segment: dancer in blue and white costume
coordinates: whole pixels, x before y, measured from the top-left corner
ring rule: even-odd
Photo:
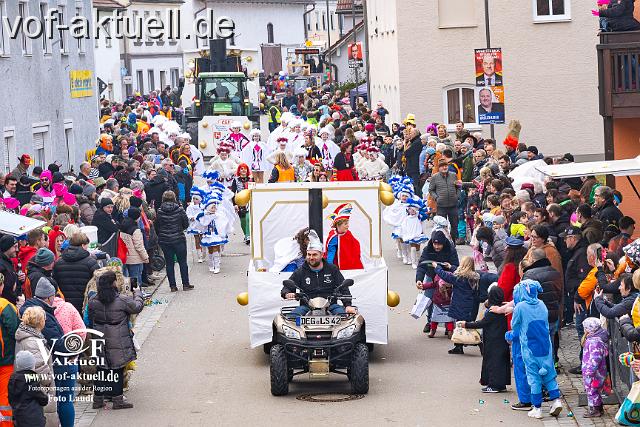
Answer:
[[[395,199],[392,205],[385,208],[382,214],[383,220],[388,224],[394,227],[391,234],[392,239],[396,240],[397,246],[397,258],[402,259],[404,264],[410,264],[409,257],[409,247],[402,242],[400,227],[406,214],[406,201],[414,196],[414,190],[410,178],[396,175],[390,178],[388,182],[392,189]]]
[[[225,232],[227,236],[228,236],[234,233],[234,225],[239,218],[232,201],[234,193],[221,182],[219,180],[220,174],[216,171],[207,171],[203,176],[207,181],[209,187],[207,191],[214,193],[219,193],[221,198],[221,205],[219,208],[225,215],[227,220]],[[224,247],[222,247],[222,251],[224,251]]]
[[[201,245],[202,234],[206,231],[206,227],[203,227],[196,219],[199,214],[203,213],[204,209],[202,202],[208,193],[195,185],[191,190],[191,202],[186,209],[186,213],[189,220],[189,226],[187,230],[187,234],[192,234],[194,238],[195,248],[198,255],[198,263],[203,263],[206,251]]]
[[[221,207],[223,199],[221,191],[213,191],[204,199],[204,211],[197,216],[197,220],[201,226],[206,229],[202,236],[201,244],[208,249],[208,259],[209,271],[217,274],[220,272],[222,247],[228,242],[228,236],[226,232],[228,225],[228,219]]]
[[[406,213],[400,225],[400,236],[404,245],[409,248],[409,260],[413,269],[417,269],[419,258],[421,253],[420,246],[428,240],[428,236],[424,234],[423,222],[427,219],[426,205],[422,199],[415,196],[408,199],[406,203]]]

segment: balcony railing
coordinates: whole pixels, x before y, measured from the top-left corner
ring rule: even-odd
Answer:
[[[600,114],[607,117],[626,118],[640,117],[640,31],[630,32],[600,33],[600,43],[597,47],[598,51],[600,101]]]

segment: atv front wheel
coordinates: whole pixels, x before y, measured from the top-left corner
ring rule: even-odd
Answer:
[[[270,355],[270,372],[271,394],[275,396],[282,396],[288,394],[288,375],[287,360],[285,350],[283,346],[279,344],[271,346]],[[367,375],[367,384],[368,382],[368,373]]]
[[[369,353],[366,344],[362,343],[357,343],[353,352],[350,373],[350,380],[352,393],[357,394],[364,394],[368,393],[369,387],[369,378],[368,355]]]

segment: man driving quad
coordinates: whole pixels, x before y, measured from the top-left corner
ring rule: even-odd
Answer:
[[[323,260],[323,246],[315,230],[310,230],[305,263],[293,272],[289,280],[294,282],[295,286],[285,283],[281,291],[282,299],[296,300],[296,289],[300,289],[310,300],[317,297],[327,298],[334,294],[335,290],[344,283],[344,278],[338,267]],[[347,296],[341,299],[343,306],[335,303],[329,307],[329,312],[334,315],[346,313],[355,314],[357,309],[351,305],[350,290],[346,287],[340,290],[340,296]],[[304,316],[310,311],[309,307],[301,302],[300,306],[293,310],[290,314],[295,317]]]

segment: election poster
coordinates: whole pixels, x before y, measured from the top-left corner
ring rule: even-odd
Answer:
[[[505,97],[503,71],[503,61],[501,48],[487,48],[485,49],[475,49],[475,68],[476,90],[476,100],[478,120],[479,124],[505,124]]]

